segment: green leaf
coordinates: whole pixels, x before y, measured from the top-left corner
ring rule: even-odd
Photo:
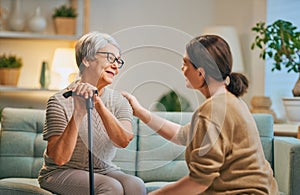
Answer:
[[[251,45],[251,49],[254,49],[256,47],[261,50],[260,55],[259,53],[259,58],[266,59],[266,57],[273,59],[274,61],[273,67],[271,69],[272,71],[277,70],[281,70],[281,65],[286,66],[288,72],[292,71],[295,72],[299,72],[300,48],[300,33],[297,29],[291,22],[283,20],[277,20],[269,25],[265,26],[265,22],[260,22],[256,23],[254,27],[250,29],[256,33],[255,39]]]
[[[159,111],[180,112],[187,112],[192,111],[190,104],[187,99],[180,95],[175,92],[176,91],[170,90],[169,92],[165,94],[159,99],[158,104],[156,104],[156,109]]]
[[[18,57],[15,55],[11,55],[1,54],[0,57],[0,68],[18,68],[22,67],[23,63],[22,64],[22,59]]]

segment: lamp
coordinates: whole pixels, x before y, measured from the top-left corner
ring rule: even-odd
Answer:
[[[75,53],[74,48],[57,48],[54,53],[52,65],[52,73],[51,77],[55,78],[51,78],[52,84],[51,82],[52,87],[61,89],[68,86],[75,78],[75,76],[73,76],[78,74],[78,68],[76,64],[75,57]]]
[[[240,73],[244,72],[244,68],[243,59],[240,46],[240,42],[239,41],[237,32],[235,28],[231,26],[209,26],[211,27],[206,27],[203,32],[203,34],[211,34],[218,35],[224,39],[229,44],[231,51],[233,60],[233,64],[232,71],[235,72],[240,72]]]

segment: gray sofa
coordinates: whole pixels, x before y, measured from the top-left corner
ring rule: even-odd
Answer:
[[[40,188],[37,181],[38,172],[43,162],[42,154],[47,143],[42,140],[42,132],[45,116],[45,110],[13,108],[5,108],[2,114],[0,140],[0,194],[50,194],[52,193]],[[141,121],[135,118],[133,125],[135,133],[134,139],[127,148],[118,150],[114,162],[126,172],[137,176],[143,179],[149,192],[170,182],[174,181],[189,173],[184,160],[184,147],[173,144],[160,137],[151,130]],[[272,166],[281,191],[285,194],[296,195],[300,195],[300,140],[288,137],[273,137],[273,119],[271,115],[265,114],[253,114],[259,130],[261,139],[266,157]],[[190,121],[192,113],[160,112],[159,115],[163,117],[179,123],[184,124]]]

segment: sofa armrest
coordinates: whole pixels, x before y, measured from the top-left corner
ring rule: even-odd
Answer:
[[[300,140],[292,137],[282,137],[274,136],[274,171],[275,177],[278,183],[279,189],[280,191],[290,195],[300,194],[300,184],[299,186],[300,180]]]

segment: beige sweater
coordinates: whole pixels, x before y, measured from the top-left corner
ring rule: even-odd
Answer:
[[[190,173],[190,177],[194,180],[209,187],[203,194],[256,194],[260,195],[263,194],[274,195],[279,194],[277,184],[273,176],[273,172],[268,162],[265,158],[256,124],[246,104],[240,99],[229,93],[218,95],[206,100],[194,114],[191,123],[183,127],[178,135],[178,139],[181,140],[182,144],[187,145],[185,157]]]

